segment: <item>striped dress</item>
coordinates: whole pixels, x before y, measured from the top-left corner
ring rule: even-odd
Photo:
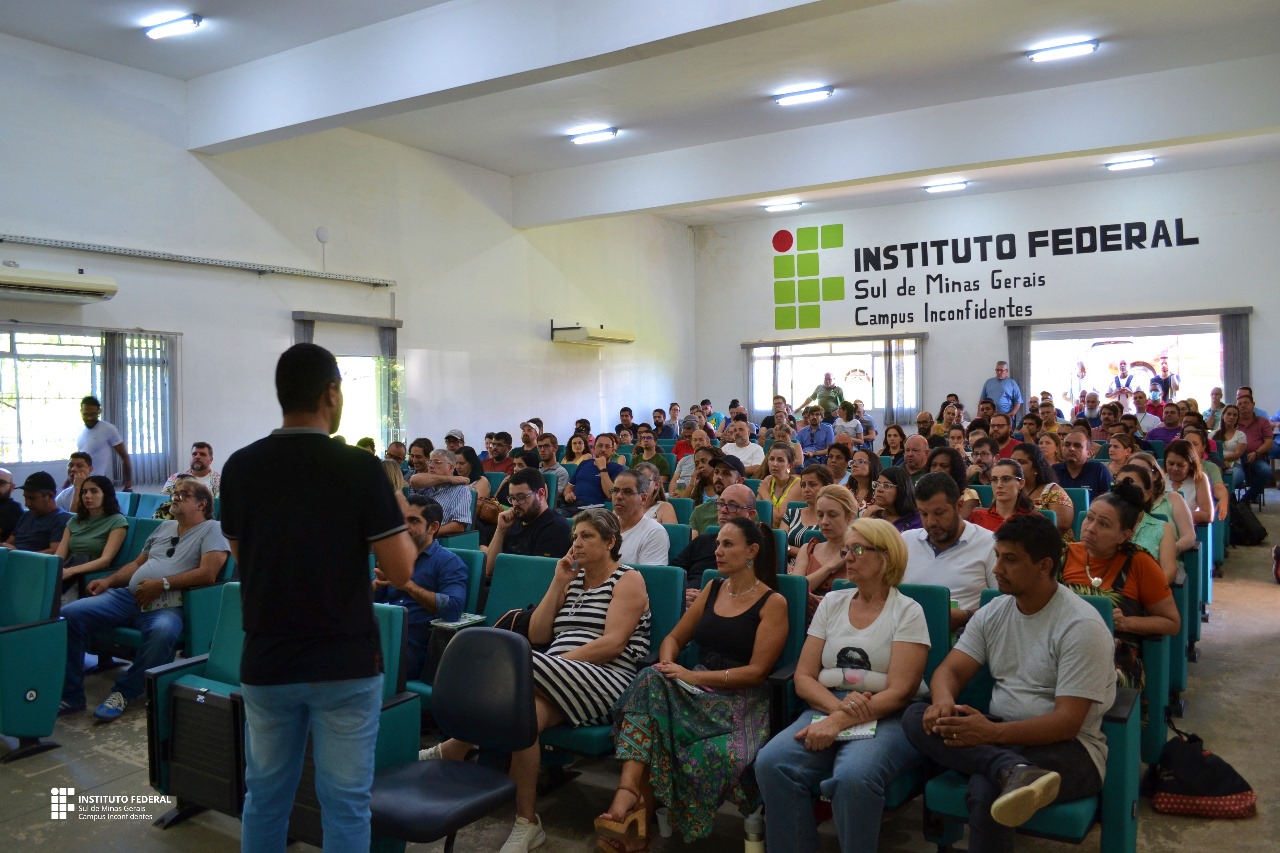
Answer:
[[[547,652],[533,652],[533,674],[537,685],[574,726],[605,724],[610,721],[610,709],[634,678],[641,660],[649,653],[651,612],[646,608],[624,651],[612,661],[604,665],[564,659],[562,655],[603,636],[606,617],[616,583],[623,573],[633,570],[623,564],[602,585],[588,590],[584,588],[581,574],[569,584],[564,602],[553,623],[553,640]]]

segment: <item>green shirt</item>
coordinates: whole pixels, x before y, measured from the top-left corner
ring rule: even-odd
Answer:
[[[717,508],[714,501],[706,501],[693,509],[690,518],[690,526],[700,535],[705,534],[707,527],[718,524]]]
[[[124,515],[118,513],[113,515],[91,516],[83,522],[76,516],[66,525],[71,534],[69,545],[69,556],[87,556],[95,559],[101,556],[106,545],[109,534],[114,530],[127,527],[128,521]]]
[[[671,475],[669,463],[662,452],[658,452],[650,459],[644,459],[639,451],[632,455],[629,467],[634,470],[637,466],[643,462],[648,462],[654,465],[659,471],[661,475],[669,479]]]
[[[812,395],[814,401],[828,413],[836,411],[844,401],[843,392],[840,386],[833,385],[829,387],[823,384],[816,387]]]

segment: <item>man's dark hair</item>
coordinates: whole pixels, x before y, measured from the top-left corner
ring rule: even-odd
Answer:
[[[211,455],[213,452],[212,444],[202,441],[197,441],[192,443],[191,449],[200,449],[207,450]]]
[[[501,431],[493,433],[493,441],[508,444],[506,445],[511,445],[513,441],[511,434],[505,431]]]
[[[554,434],[547,432],[542,432],[537,439],[540,442],[544,440],[549,440],[554,447],[558,447],[559,443],[558,439]]]
[[[409,446],[409,450],[415,447],[419,447],[423,449],[424,455],[429,457],[434,451],[434,445],[430,438],[421,437],[413,440]]]
[[[524,485],[534,492],[546,488],[546,483],[540,470],[535,466],[531,467],[527,467],[515,472],[510,476],[509,483],[509,487],[516,485]]]
[[[86,396],[82,398],[80,405],[82,406],[89,405],[97,407],[101,410],[102,405],[99,399],[94,396]]]
[[[320,398],[331,385],[341,385],[341,376],[335,357],[327,349],[311,343],[300,343],[292,346],[281,355],[276,366],[275,381],[277,396],[283,414],[313,413],[318,410]]]
[[[92,469],[93,463],[91,455],[82,451],[78,451],[70,454],[69,459],[83,459]]]
[[[387,449],[389,450],[394,447],[398,446],[408,451],[403,441],[393,441],[388,444]]]
[[[620,407],[619,414],[633,414],[633,410],[628,406]]]
[[[968,425],[967,429],[970,433],[976,429],[986,433],[990,433],[990,424],[987,419],[979,417],[980,418],[974,418]]]
[[[994,454],[999,454],[1000,450],[1000,446],[998,442],[989,436],[983,436],[972,442],[971,447],[976,450],[981,447],[987,448]]]
[[[357,447],[366,448],[372,451],[376,449],[375,440],[371,437],[363,437],[357,440],[356,445]]]
[[[1061,566],[1063,551],[1063,540],[1055,524],[1039,512],[1013,516],[994,532],[995,541],[1021,545],[1032,561],[1037,563],[1046,558],[1052,560],[1050,576],[1056,576]]]
[[[540,471],[540,467],[541,461],[539,453],[535,450],[531,451],[526,451],[522,448],[510,452],[509,456],[512,460],[519,459],[528,467]]]
[[[997,418],[1003,418],[1006,422],[1012,426],[1012,418],[1008,414],[1000,412],[994,412],[988,420],[992,422]]]
[[[492,432],[485,432],[484,439],[491,440],[495,437],[496,433]]]
[[[435,500],[410,491],[405,499],[408,504],[420,508],[422,516],[428,525],[434,524],[439,525],[443,524],[444,512],[440,503]]]
[[[208,487],[203,484],[197,479],[189,476],[183,477],[179,477],[179,480],[188,480],[185,484],[195,494],[195,499],[203,505],[203,515],[205,520],[209,520],[213,518],[214,506],[214,497]],[[175,490],[177,489],[177,485],[175,481]]]
[[[917,504],[928,500],[940,493],[945,495],[948,502],[953,504],[958,502],[961,494],[956,481],[951,475],[939,472],[924,475],[915,484],[915,495]]]
[[[995,405],[995,401],[989,398],[983,398],[979,400],[979,407],[983,404],[990,404],[994,409]]]
[[[1038,414],[1028,413],[1022,418],[1022,424],[1024,425],[1029,421],[1033,422],[1038,427],[1043,427],[1043,422]]]
[[[707,405],[711,405],[711,400],[709,399],[704,399],[700,401],[700,405],[706,406]]]
[[[748,416],[744,413],[738,413],[733,416],[732,421],[735,422],[749,423]]]

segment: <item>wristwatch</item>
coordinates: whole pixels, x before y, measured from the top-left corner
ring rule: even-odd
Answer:
[[[163,588],[165,592],[170,591],[171,587],[170,581],[168,577],[164,577],[162,580]]]

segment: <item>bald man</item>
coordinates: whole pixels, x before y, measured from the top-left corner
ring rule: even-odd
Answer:
[[[904,446],[904,453],[903,466],[912,479],[913,483],[917,481],[927,473],[926,464],[929,451],[928,439],[919,434],[908,437]]]
[[[715,552],[717,545],[717,536],[703,535],[697,537],[674,559],[673,564],[686,570],[686,606],[695,599],[702,585],[701,580],[705,569],[716,568]],[[716,502],[717,524],[723,526],[731,518],[755,519],[755,495],[749,487],[741,483],[735,483],[724,488]]]

